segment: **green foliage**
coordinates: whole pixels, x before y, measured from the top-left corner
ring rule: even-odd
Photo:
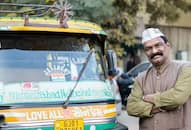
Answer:
[[[55,0],[45,0],[46,3],[51,3],[55,2]]]
[[[181,11],[186,12],[190,12],[191,10],[191,3],[186,0],[155,0],[150,0],[146,1],[146,9],[147,13],[151,14],[150,19],[150,24],[155,25],[159,23],[157,22],[161,19],[165,19],[168,22],[172,22],[177,20],[180,16],[180,13]]]
[[[103,27],[107,30],[108,34],[108,42],[114,47],[116,51],[118,56],[122,56],[124,52],[122,48],[121,48],[120,44],[127,44],[130,45],[135,43],[134,32],[134,31],[136,28],[136,21],[135,17],[138,11],[141,4],[141,1],[139,0],[115,0],[112,5],[114,9],[112,17],[110,17],[105,21],[102,24]],[[115,45],[118,44],[119,44],[119,45]]]
[[[36,7],[39,5],[44,5],[48,4],[51,5],[53,4],[55,0],[1,0],[0,4],[1,3],[7,3],[7,5],[6,6],[2,6],[1,4],[0,9],[1,10],[7,11],[7,12],[7,13],[3,13],[1,11],[0,16],[24,16],[26,14],[33,16],[37,16],[43,14],[43,16],[47,17],[48,16],[52,16],[52,13],[46,11],[49,9],[45,7]],[[38,5],[34,7],[30,6],[21,6],[24,5]],[[9,5],[11,4],[18,4],[16,5]],[[9,14],[8,12],[12,12],[10,13]]]
[[[131,45],[135,43],[134,32],[136,28],[136,16],[139,11],[143,11],[142,8],[144,5],[146,8],[146,13],[150,14],[150,19],[149,24],[156,25],[160,19],[164,19],[168,22],[172,22],[177,20],[180,15],[181,10],[186,13],[191,11],[191,4],[190,0],[68,0],[73,7],[74,14],[73,19],[79,19],[88,20],[94,22],[101,25],[108,33],[108,43],[113,46],[120,47],[120,44],[126,44]],[[17,3],[24,4],[52,4],[57,0],[1,0],[1,2]],[[9,6],[5,7],[0,5],[0,9],[5,9],[18,10],[22,11],[23,10],[31,10],[35,8],[29,7],[21,7]],[[31,11],[30,14],[42,13],[43,11]],[[16,16],[17,14],[11,12],[10,16]],[[49,13],[45,16],[53,16],[53,13]],[[0,15],[6,15],[1,13]]]
[[[78,18],[91,21],[100,24],[106,19],[112,16],[112,11],[114,10],[112,6],[112,1],[114,0],[70,0],[70,2],[73,6],[74,12],[75,13],[74,18]]]

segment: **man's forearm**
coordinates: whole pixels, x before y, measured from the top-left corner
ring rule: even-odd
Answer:
[[[146,102],[153,104],[154,107],[153,108],[151,112],[153,114],[160,112],[162,112],[174,110],[180,106],[178,105],[174,105],[162,107],[155,107],[154,100],[154,98],[155,94],[151,94],[143,96],[143,100]]]
[[[181,74],[178,78],[177,82],[176,82],[175,86],[168,90],[164,92],[154,94],[153,97],[152,101],[155,105],[157,107],[165,107],[174,108],[182,105],[187,101],[191,94],[191,86],[190,88],[191,82],[191,67],[184,69]]]
[[[127,105],[127,111],[129,115],[131,115],[141,117],[150,117],[151,115],[151,111],[153,107],[153,104],[145,102],[144,102],[142,98],[143,94],[143,93],[137,81],[135,81],[134,86],[132,89],[131,93],[127,100],[128,100]]]

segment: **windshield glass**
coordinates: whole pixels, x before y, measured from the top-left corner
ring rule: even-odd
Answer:
[[[103,79],[103,68],[98,64],[102,64],[100,59],[100,55],[96,54],[101,50],[98,40],[94,38],[85,36],[68,35],[48,34],[50,33],[44,34],[32,34],[28,35],[24,33],[18,34],[10,34],[6,35],[6,34],[0,34],[0,46],[1,50],[0,51],[0,81],[5,82],[12,82],[35,81],[58,81],[56,80],[65,81],[69,81],[78,79],[79,72],[82,67],[83,66],[87,56],[91,49],[95,50],[82,76],[82,80],[98,80]]]
[[[64,81],[62,82],[77,80],[80,71],[85,62],[88,52],[81,52],[75,51],[77,52],[59,51],[33,51],[13,49],[9,49],[7,50],[1,50],[0,53],[0,81],[5,82],[3,83],[20,82],[26,82],[31,81],[29,82],[40,81]],[[100,80],[99,75],[97,65],[96,66],[95,54],[93,54],[90,59],[83,74],[81,78],[81,80]]]
[[[79,77],[79,73],[83,67],[88,55],[92,49],[94,50],[80,79],[80,81],[72,96],[70,101],[79,101],[97,100],[101,98],[106,99],[110,98],[111,95],[108,94],[106,86],[104,88],[104,78],[105,80],[103,65],[100,54],[101,48],[98,41],[89,37],[77,36],[40,35],[39,36],[22,34],[18,35],[10,35],[0,34],[0,74],[0,104],[21,103],[51,102],[65,101],[71,90]]]

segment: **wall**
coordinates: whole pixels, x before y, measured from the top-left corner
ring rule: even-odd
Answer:
[[[160,27],[163,32],[164,32],[172,46],[172,57],[175,58],[177,52],[179,51],[183,51],[187,52],[188,60],[191,60],[191,28],[189,27],[185,27],[169,26],[162,26]]]

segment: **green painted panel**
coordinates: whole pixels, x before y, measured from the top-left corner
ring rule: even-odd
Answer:
[[[113,128],[116,126],[116,123],[110,123],[106,124],[99,124],[89,125],[85,125],[85,130],[92,130],[90,129],[95,130],[101,130]],[[14,130],[54,130],[54,128],[52,127],[43,127],[39,128],[14,128]],[[6,129],[1,129],[4,130],[8,130]]]

